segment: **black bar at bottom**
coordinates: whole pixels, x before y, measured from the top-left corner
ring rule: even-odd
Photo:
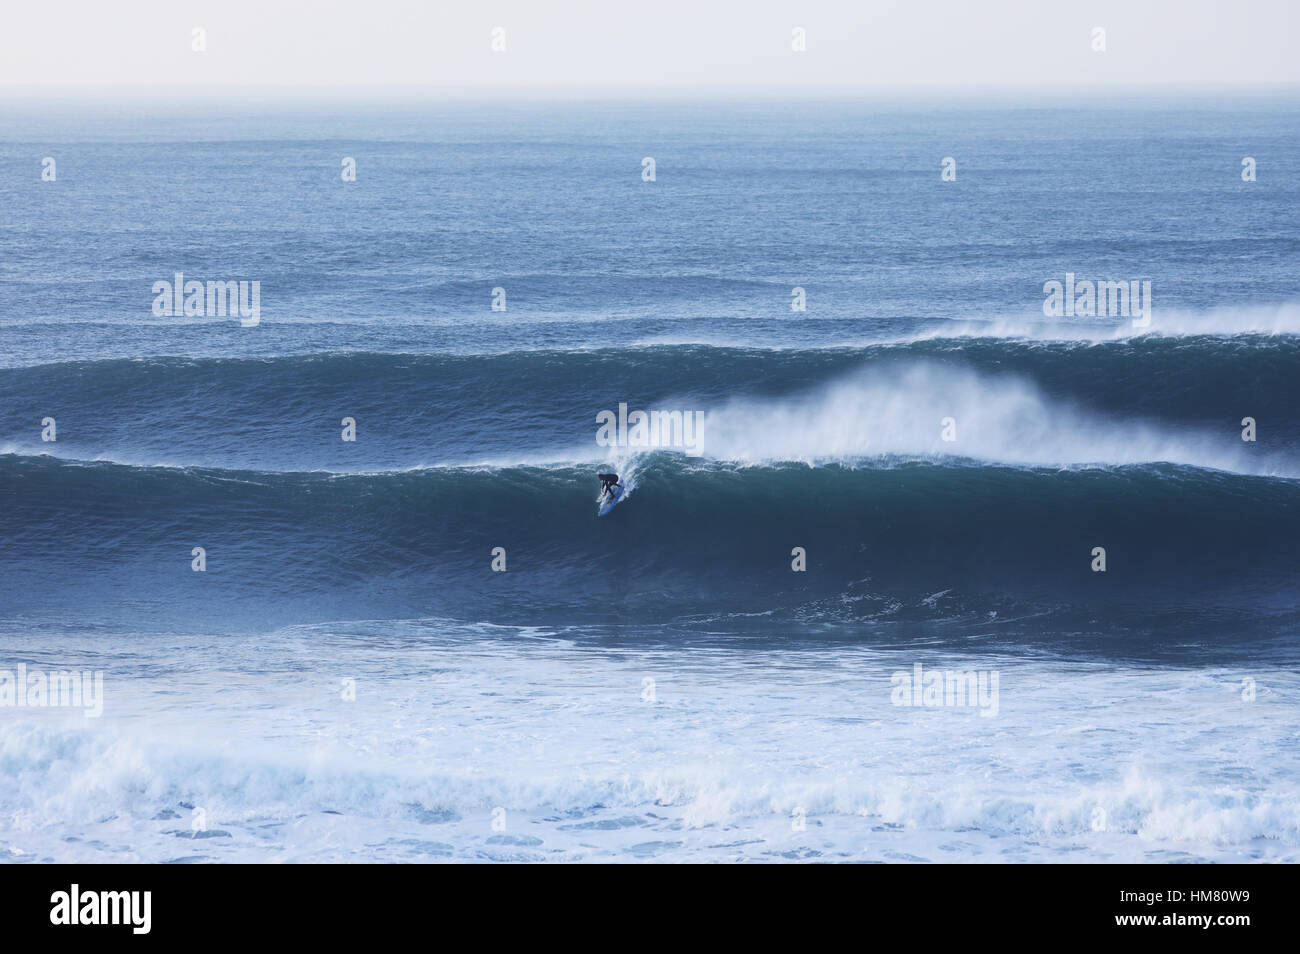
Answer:
[[[444,931],[490,928],[483,941],[512,937],[560,941],[575,933],[603,944],[673,929],[673,938],[762,935],[783,925],[795,931],[844,926],[865,940],[887,925],[945,944],[1004,937],[1021,930],[1075,938],[1204,938],[1219,942],[1269,938],[1289,927],[1292,872],[1285,866],[898,866],[811,871],[725,870],[718,866],[625,866],[595,872],[590,866],[564,866],[541,873],[526,866],[137,866],[22,865],[0,868],[0,918],[8,942],[76,934],[79,941],[104,939],[218,942],[243,940],[339,943],[413,930],[436,944]]]

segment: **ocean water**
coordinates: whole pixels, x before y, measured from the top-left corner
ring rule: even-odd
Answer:
[[[0,859],[14,861],[1300,861],[1300,623],[1295,584],[1300,546],[1300,96],[1281,94],[1043,99],[237,102],[0,105]],[[1152,318],[1044,316],[1045,281],[1150,281]],[[154,282],[260,281],[260,319],[156,316]],[[597,414],[620,407],[698,414],[698,447],[602,447]],[[5,704],[5,672],[101,672],[100,714],[68,706]],[[627,500],[598,520],[596,471],[623,474]],[[972,695],[927,695],[924,674],[972,673]]]

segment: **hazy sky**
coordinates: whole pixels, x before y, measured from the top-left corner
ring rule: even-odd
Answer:
[[[1209,83],[1300,82],[1300,0],[788,0],[370,0],[63,0],[55,4],[8,0],[0,26],[0,84],[296,85],[412,84],[478,87],[770,85],[824,84],[869,87],[922,84],[1090,85],[1096,83]],[[807,29],[807,52],[791,51],[792,28]],[[1106,29],[1106,53],[1091,51],[1093,27]],[[207,51],[191,51],[193,27],[206,29]],[[505,28],[506,52],[490,49],[493,27]]]

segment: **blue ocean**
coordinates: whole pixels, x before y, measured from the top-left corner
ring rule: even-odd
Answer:
[[[0,109],[0,859],[16,862],[628,861],[1153,862],[1300,861],[1300,416],[1300,95],[1285,93],[1003,97],[317,99],[5,103]],[[102,675],[96,710],[32,693],[32,672]],[[184,307],[187,283],[241,283],[257,313]],[[599,471],[619,474],[624,497],[598,518]],[[634,412],[655,412],[663,442],[634,441]],[[1059,315],[1049,307],[1051,282],[1072,289]],[[600,440],[602,412],[629,423]]]

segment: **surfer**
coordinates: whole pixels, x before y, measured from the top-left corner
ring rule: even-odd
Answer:
[[[607,494],[612,494],[613,488],[619,481],[618,474],[598,473],[597,476],[602,482],[602,491],[599,499],[603,500]]]

